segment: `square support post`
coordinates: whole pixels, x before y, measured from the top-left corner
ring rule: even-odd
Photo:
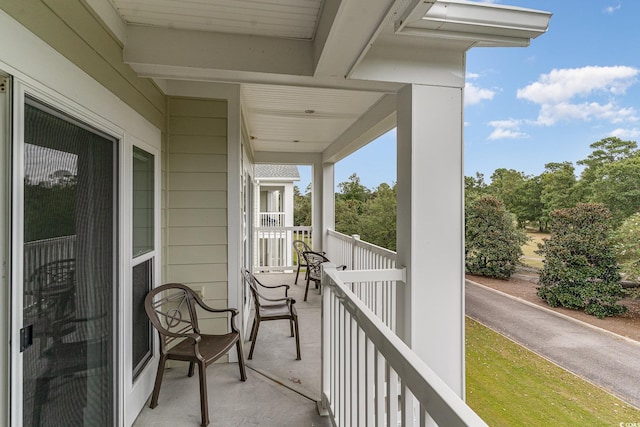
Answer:
[[[460,396],[464,398],[464,238],[463,163],[463,99],[462,88],[415,85],[408,85],[399,91],[397,99],[397,160],[398,164],[397,201],[397,265],[407,267],[407,280],[398,297],[398,335]]]

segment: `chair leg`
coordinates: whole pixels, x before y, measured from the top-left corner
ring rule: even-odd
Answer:
[[[293,321],[295,329],[296,348],[297,356],[296,360],[301,360],[300,344],[299,333],[298,324],[298,320],[297,316],[296,316]]]
[[[296,275],[294,283],[295,284],[297,285],[297,282],[300,270],[300,263],[298,263]]]
[[[242,344],[239,338],[236,343],[238,360],[239,366],[240,371],[241,381],[246,381],[247,376],[246,375],[245,365],[244,360],[242,345]]]
[[[307,301],[307,297],[308,293],[310,279],[307,277],[305,292],[303,301]]]
[[[250,361],[252,358],[254,349],[257,339],[258,332],[260,323],[259,321],[256,321],[255,326],[255,330],[254,330],[252,342],[249,355],[248,358]]]
[[[290,321],[290,331],[291,335],[289,336],[294,337],[294,326],[293,324],[294,322],[291,318]]]
[[[165,365],[166,360],[166,356],[162,355],[161,354],[160,358],[157,371],[156,378],[152,395],[152,398],[150,404],[150,408],[155,408],[158,403],[159,392],[161,387]]]
[[[190,362],[189,366],[188,377],[192,377],[194,374],[194,369],[195,365],[194,362]]]
[[[209,424],[208,403],[207,391],[206,376],[206,365],[204,361],[198,363],[199,374],[200,384],[200,391],[201,409],[202,421],[201,426],[205,427]]]
[[[253,341],[254,331],[255,331],[256,323],[257,320],[254,316],[254,320],[253,322],[251,331],[249,336],[249,340],[252,341]]]

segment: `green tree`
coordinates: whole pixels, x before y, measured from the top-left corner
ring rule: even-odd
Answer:
[[[361,223],[362,219],[363,203],[357,200],[349,199],[345,200],[336,196],[335,207],[335,230],[346,235],[360,234],[362,229]]]
[[[640,211],[626,219],[614,233],[612,238],[614,251],[622,271],[628,280],[640,283]]]
[[[609,237],[610,228],[609,223],[611,215],[608,209],[603,205],[578,203],[576,207],[556,210],[551,213],[551,237],[539,245],[539,253],[545,257],[544,265],[539,278],[538,295],[553,307],[560,306],[573,309],[584,309],[586,313],[599,317],[610,316],[625,312],[627,308],[616,303],[624,296],[624,291],[620,283],[620,277],[616,260]]]
[[[294,226],[311,226],[311,188],[310,184],[309,184],[304,195],[301,194],[298,186],[294,186]]]
[[[543,231],[543,210],[544,206],[541,199],[542,190],[541,177],[538,176],[534,177],[528,177],[516,190],[514,196],[514,204],[512,211],[516,216],[518,223],[521,227],[529,223],[536,224],[541,231]]]
[[[337,185],[340,191],[336,196],[341,199],[346,200],[355,200],[360,202],[363,204],[368,200],[371,194],[371,191],[363,185],[361,183],[360,179],[355,172],[348,179],[348,181],[342,182]]]
[[[542,220],[545,224],[544,229],[547,229],[547,224],[550,219],[550,213],[555,210],[572,207],[576,203],[574,191],[574,187],[576,183],[575,170],[572,162],[563,162],[561,163],[554,162],[545,164],[545,170],[540,177],[541,183],[541,194],[540,198],[543,205],[542,214],[543,212]]]
[[[464,177],[465,189],[465,200],[468,201],[473,200],[483,195],[487,194],[487,185],[484,180],[484,176],[482,173],[476,172],[475,177],[471,177],[467,176]]]
[[[515,270],[522,252],[521,246],[528,240],[524,231],[516,227],[514,217],[506,209],[502,201],[493,196],[483,196],[469,203],[465,210],[465,264],[467,273],[504,279],[508,279]]]
[[[614,227],[620,225],[624,219],[639,211],[640,211],[640,154],[603,165],[596,170],[594,176],[594,180],[591,185],[591,201],[604,204],[610,209],[612,216],[612,222]]]
[[[585,201],[593,200],[591,184],[598,179],[598,170],[602,167],[634,156],[638,154],[637,145],[636,141],[625,141],[615,137],[609,137],[593,143],[590,146],[593,150],[586,159],[578,161],[577,164],[585,166],[580,179],[576,187],[576,191],[579,195],[580,200]]]
[[[395,251],[396,249],[396,216],[397,206],[395,185],[392,187],[385,183],[381,183],[374,191],[364,207],[364,213],[361,219],[361,228],[360,233],[361,239],[382,247]]]
[[[497,168],[491,176],[491,182],[488,187],[489,193],[503,201],[507,210],[513,213],[518,203],[517,194],[518,190],[524,183],[526,179],[526,175],[523,173],[513,169]]]

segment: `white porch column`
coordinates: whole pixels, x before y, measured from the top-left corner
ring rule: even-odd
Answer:
[[[322,248],[331,256],[331,248],[329,248],[327,229],[335,230],[335,192],[334,163],[323,163],[323,187],[322,206],[323,228],[322,232],[323,240],[323,244]]]
[[[317,251],[323,250],[322,249],[325,227],[323,223],[323,212],[322,208],[323,200],[323,170],[321,160],[312,163],[312,198],[311,202],[312,216],[312,250]]]
[[[461,88],[414,85],[406,85],[397,95],[397,176],[397,247],[398,265],[407,267],[407,281],[403,297],[398,297],[398,332],[403,339],[457,394],[464,398],[464,316],[463,151],[462,129],[463,125],[463,97]]]

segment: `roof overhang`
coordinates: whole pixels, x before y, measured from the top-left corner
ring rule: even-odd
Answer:
[[[395,23],[395,33],[399,35],[411,35],[415,36],[455,40],[468,41],[470,47],[476,46],[493,47],[528,46],[531,39],[535,38],[547,31],[550,17],[550,13],[529,9],[489,4],[482,4],[459,0],[424,0],[415,2],[414,6],[407,9],[404,16]]]
[[[465,56],[468,49],[478,46],[524,46],[547,30],[551,13],[500,5],[453,0],[310,0],[317,14],[314,24],[308,13],[296,23],[298,8],[307,6],[293,0],[236,2],[232,0],[203,3],[184,0],[86,0],[124,46],[124,60],[142,77],[153,78],[161,88],[176,87],[170,83],[189,81],[195,84],[230,83],[244,85],[243,108],[246,131],[257,144],[249,150],[268,158],[268,152],[318,154],[327,161],[335,161],[392,127],[395,119],[395,93],[406,84],[420,84],[463,88],[465,84]],[[287,36],[296,26],[311,25],[314,30],[298,38]],[[338,110],[327,93],[345,100],[346,109]],[[237,28],[227,29],[237,18],[243,22]],[[260,13],[250,8],[249,4],[260,6]],[[230,17],[219,25],[221,15]],[[265,107],[266,96],[273,102]],[[206,16],[214,16],[208,25]]]

